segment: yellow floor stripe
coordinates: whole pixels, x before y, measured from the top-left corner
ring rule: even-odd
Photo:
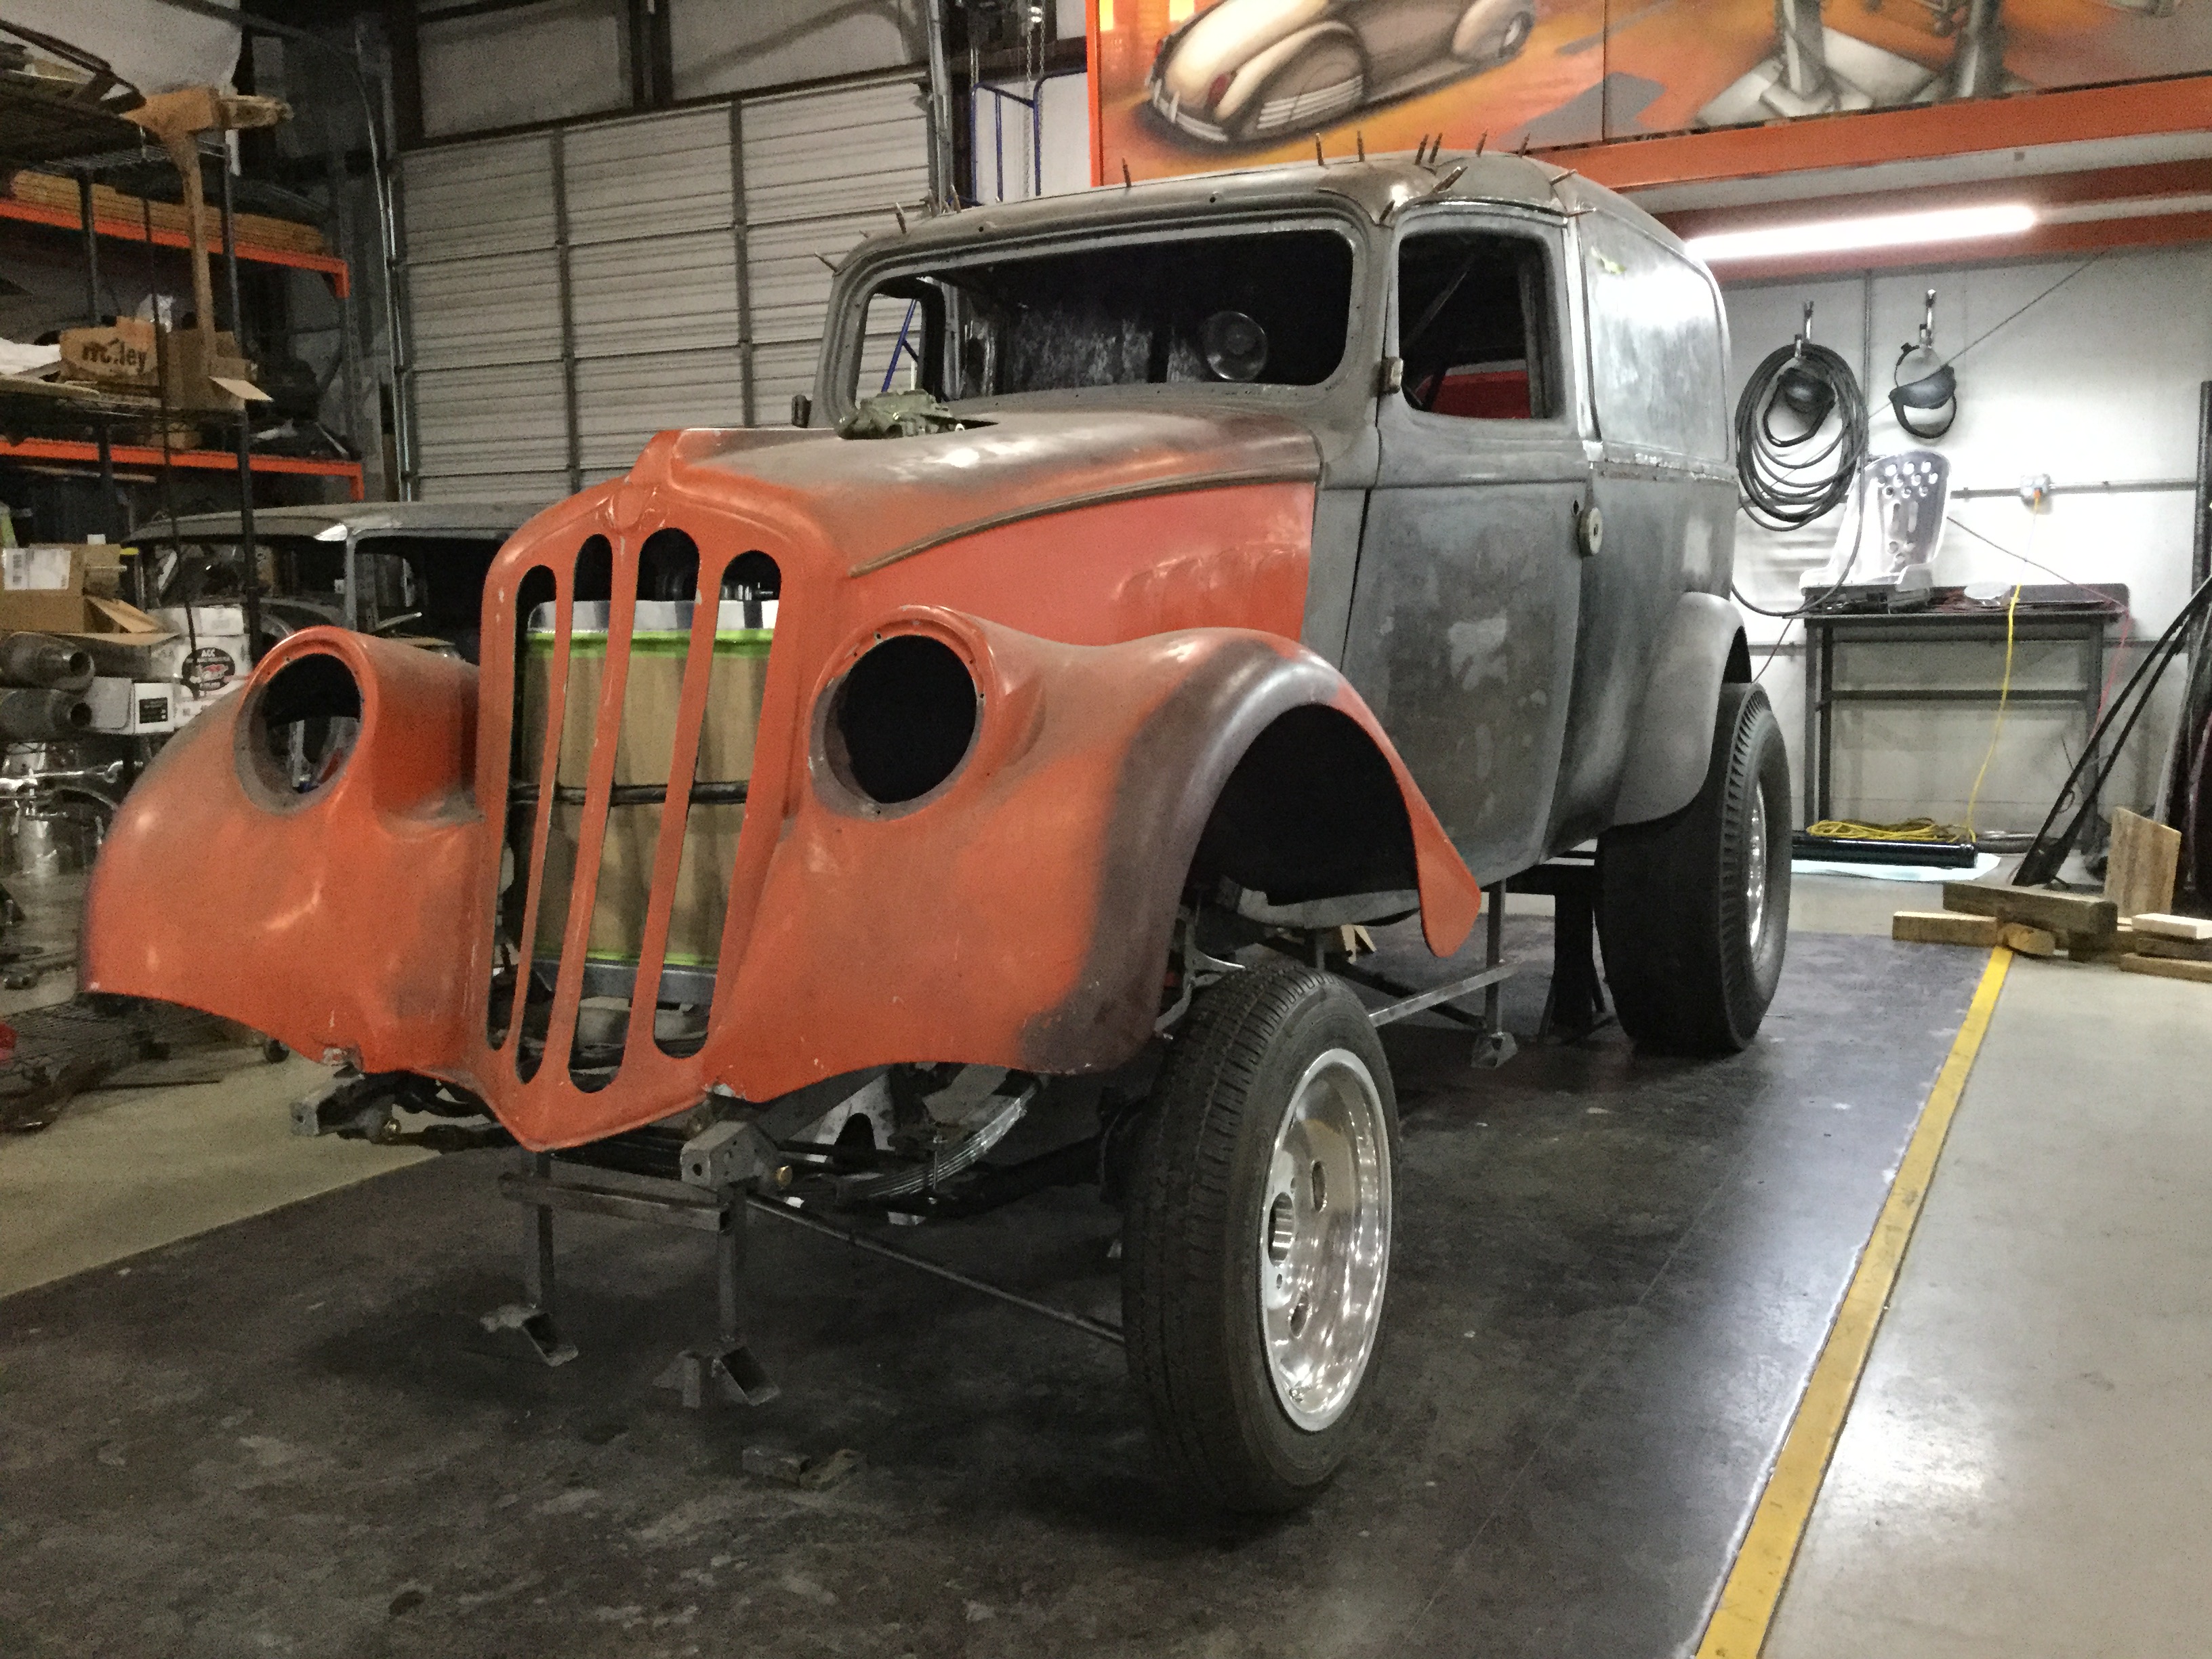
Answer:
[[[1758,1659],[1896,1278],[1969,1073],[1988,1026],[2013,953],[2000,947],[1993,951],[1966,1017],[1898,1169],[1891,1190],[1816,1365],[1698,1651],[1698,1659]]]

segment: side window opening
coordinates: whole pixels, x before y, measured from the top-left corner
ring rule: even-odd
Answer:
[[[856,397],[863,398],[882,393],[921,389],[943,396],[945,378],[940,358],[944,331],[945,297],[941,289],[926,281],[912,280],[885,284],[871,294],[866,308]]]
[[[1409,235],[1401,246],[1398,264],[1399,354],[1403,362],[1402,394],[1411,406],[1426,412],[1472,419],[1541,419],[1556,415],[1558,392],[1549,350],[1547,264],[1542,246],[1531,239],[1490,232],[1436,231]]]

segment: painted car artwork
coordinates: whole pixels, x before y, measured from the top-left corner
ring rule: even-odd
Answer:
[[[1152,109],[1171,127],[1203,141],[1241,143],[1313,131],[1373,103],[1511,60],[1527,43],[1536,20],[1532,0],[1222,0],[1185,21],[1162,40],[1147,83]]]
[[[1172,174],[1310,157],[1317,135],[1329,155],[1409,151],[1439,133],[1449,147],[1551,149],[1632,137],[2200,74],[2212,69],[2212,4],[2204,0],[1090,0],[1094,182]]]

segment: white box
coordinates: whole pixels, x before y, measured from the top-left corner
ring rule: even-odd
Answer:
[[[214,696],[242,681],[250,670],[243,605],[226,604],[208,604],[187,607],[161,607],[150,613],[178,637],[166,642],[155,656],[156,671],[180,681],[187,690],[202,696]]]
[[[112,677],[98,677],[83,695],[93,713],[92,726],[96,731],[131,735],[165,733],[176,729],[177,686],[169,681],[135,681]]]

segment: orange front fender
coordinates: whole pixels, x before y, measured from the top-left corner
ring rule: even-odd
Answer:
[[[303,630],[276,647],[244,690],[219,702],[167,745],[119,808],[88,887],[81,957],[83,988],[175,1002],[240,1021],[312,1056],[347,1050],[369,1070],[441,1070],[465,1051],[459,1035],[474,963],[465,902],[477,881],[483,830],[471,790],[477,707],[475,669],[413,647],[328,628]],[[315,655],[337,656],[361,687],[362,733],[342,772],[313,795],[289,798],[257,775],[249,754],[253,704],[287,664]]]
[[[1413,830],[1426,936],[1439,954],[1455,950],[1474,925],[1481,894],[1369,711],[1336,671],[1298,644],[1249,629],[1193,629],[1096,647],[1061,645],[946,611],[918,607],[869,632],[828,665],[823,691],[873,638],[897,627],[932,632],[966,657],[983,690],[987,715],[969,762],[934,800],[897,817],[870,817],[840,805],[834,788],[796,787],[728,1001],[719,999],[706,1066],[748,1097],[763,1099],[824,1077],[890,1061],[960,1060],[1054,1074],[1108,1068],[1130,1060],[1152,1034],[1178,899],[1206,822],[1231,773],[1259,733],[1291,708],[1324,704],[1357,721],[1391,763]]]

